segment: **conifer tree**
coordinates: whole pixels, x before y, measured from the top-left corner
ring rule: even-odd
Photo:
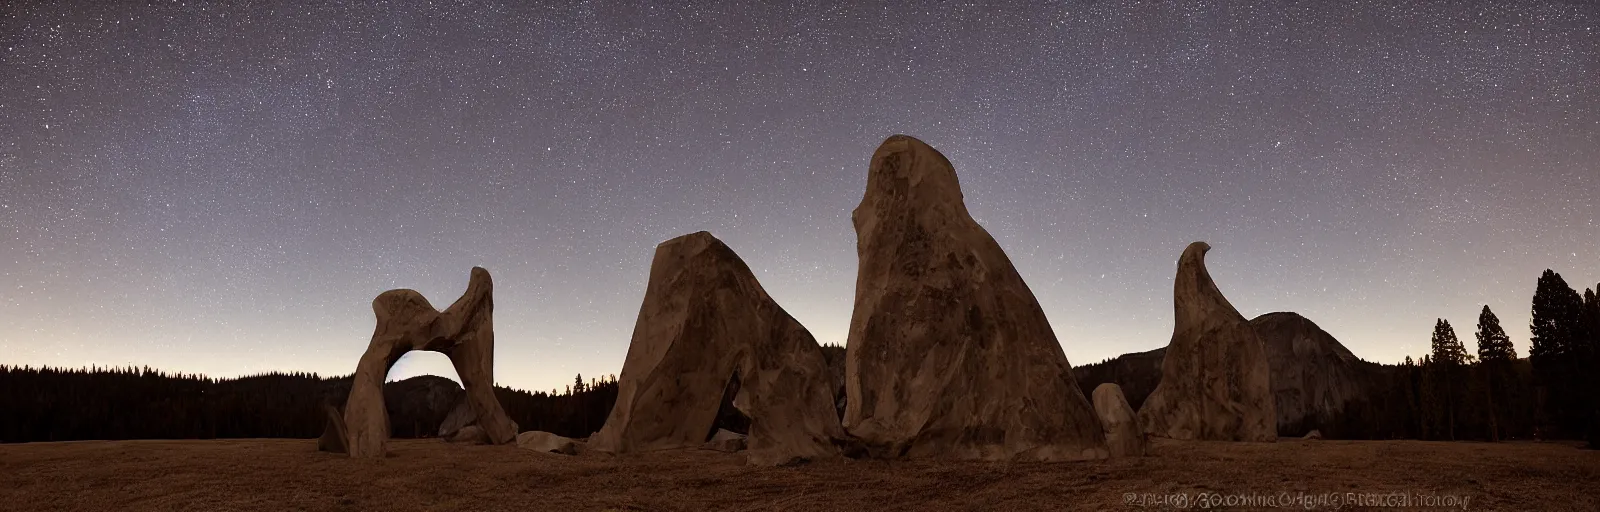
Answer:
[[[1559,274],[1547,269],[1539,278],[1532,304],[1530,348],[1529,355],[1533,365],[1534,377],[1544,396],[1541,408],[1547,419],[1565,434],[1582,433],[1587,415],[1583,397],[1590,394],[1584,389],[1585,373],[1582,367],[1588,362],[1587,351],[1580,348],[1586,344],[1578,339],[1582,330],[1581,316],[1585,305],[1582,296],[1572,289]]]
[[[1579,323],[1578,319],[1582,305],[1582,298],[1564,280],[1559,274],[1547,269],[1539,278],[1533,300],[1530,324],[1531,337],[1530,357],[1537,366],[1548,366],[1568,353]]]
[[[1581,368],[1574,375],[1581,387],[1576,401],[1584,408],[1580,411],[1580,416],[1587,416],[1587,440],[1591,449],[1600,449],[1600,376],[1595,373],[1600,370],[1600,292],[1600,283],[1595,288],[1585,290],[1578,322],[1579,333],[1575,341],[1574,352]]]
[[[1435,403],[1430,407],[1436,411],[1434,415],[1438,426],[1439,434],[1450,440],[1456,439],[1456,427],[1461,417],[1461,395],[1464,390],[1461,371],[1469,358],[1449,322],[1443,319],[1437,319],[1431,343],[1430,366],[1428,373],[1433,383],[1433,398]]]
[[[1478,359],[1483,362],[1498,361],[1509,362],[1517,358],[1514,346],[1500,323],[1499,319],[1491,310],[1489,306],[1485,305],[1480,312],[1476,334]]]
[[[1484,411],[1490,441],[1498,441],[1503,435],[1503,424],[1509,402],[1508,391],[1513,362],[1516,358],[1515,349],[1496,316],[1486,304],[1480,313],[1476,334],[1479,369],[1483,384]]]
[[[1437,319],[1431,344],[1431,358],[1434,363],[1449,366],[1460,366],[1466,363],[1467,355],[1453,328],[1446,319]]]

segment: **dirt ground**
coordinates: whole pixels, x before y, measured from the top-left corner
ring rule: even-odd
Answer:
[[[1160,441],[1148,457],[1079,463],[1004,463],[832,460],[791,467],[749,467],[740,455],[706,451],[664,452],[620,459],[591,453],[575,457],[532,452],[511,446],[456,446],[433,440],[395,440],[388,459],[358,460],[314,451],[315,440],[256,440],[68,442],[0,445],[0,510],[485,510],[1103,510],[1232,509],[1351,510],[1361,505],[1397,505],[1393,509],[1484,510],[1600,510],[1600,453],[1565,444],[1386,441],[1284,441],[1267,445]]]

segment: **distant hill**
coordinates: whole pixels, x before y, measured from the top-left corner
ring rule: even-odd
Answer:
[[[1272,370],[1272,384],[1280,434],[1297,437],[1315,429],[1327,431],[1349,404],[1368,399],[1374,389],[1389,382],[1392,372],[1381,365],[1358,358],[1337,340],[1314,323],[1298,314],[1281,312],[1266,314],[1251,320],[1250,324],[1264,343]]]
[[[404,438],[431,437],[437,432],[446,415],[466,396],[463,388],[453,380],[437,376],[424,375],[384,384],[385,405],[390,415],[391,433],[392,437]],[[335,403],[341,403],[348,393],[348,379],[341,379],[341,389]]]

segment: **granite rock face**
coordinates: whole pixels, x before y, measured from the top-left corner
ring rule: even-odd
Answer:
[[[385,291],[372,302],[378,324],[368,348],[359,361],[343,414],[347,452],[353,457],[384,457],[390,433],[389,419],[382,390],[388,371],[400,357],[411,350],[428,350],[442,353],[450,358],[466,392],[467,400],[474,416],[472,423],[481,429],[488,443],[502,444],[514,441],[518,426],[507,417],[493,392],[493,376],[492,281],[486,269],[473,267],[468,288],[461,298],[441,313],[418,292],[406,289]]]
[[[1375,383],[1388,382],[1380,365],[1359,359],[1338,341],[1310,320],[1296,313],[1278,312],[1259,316],[1249,322],[1264,345],[1269,360],[1278,432],[1283,435],[1298,435],[1311,429],[1328,428],[1337,414],[1345,410],[1347,404],[1369,396]]]
[[[1139,424],[1137,415],[1129,405],[1118,385],[1110,383],[1103,383],[1096,387],[1093,393],[1093,404],[1105,432],[1107,446],[1112,457],[1134,457],[1143,456],[1146,452],[1146,441],[1144,431]]]
[[[722,242],[704,231],[665,241],[656,250],[647,287],[625,363],[618,380],[618,398],[603,428],[588,440],[592,449],[616,454],[701,447],[712,436],[720,406],[738,396],[739,409],[749,416],[748,461],[759,466],[839,455],[838,441],[845,437],[834,408],[835,390],[820,348],[811,334],[771,299],[742,260]],[[737,386],[728,385],[737,377]]]
[[[1272,441],[1276,439],[1276,411],[1273,400],[1269,360],[1263,344],[1250,325],[1227,300],[1218,289],[1206,269],[1204,257],[1210,246],[1202,242],[1195,242],[1187,247],[1179,261],[1175,287],[1175,329],[1163,360],[1161,381],[1139,409],[1139,419],[1146,432],[1167,438],[1234,441]]]
[[[854,310],[846,348],[846,402],[843,425],[873,456],[997,460],[1077,460],[1105,458],[1108,454],[1099,420],[1073,377],[1071,366],[1036,299],[999,245],[968,213],[955,171],[945,156],[916,138],[897,134],[885,140],[872,156],[866,191],[852,217],[858,238],[859,265]]]

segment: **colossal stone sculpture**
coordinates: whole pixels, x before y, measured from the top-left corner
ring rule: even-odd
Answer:
[[[620,453],[701,447],[711,437],[718,410],[729,390],[734,389],[749,417],[748,462],[758,465],[772,465],[839,454],[835,442],[844,436],[834,409],[834,389],[820,347],[809,333],[770,298],[741,259],[731,249],[705,231],[665,241],[656,250],[645,295],[618,385],[618,398],[603,428],[589,439],[591,449]],[[738,387],[727,385],[737,375]]]
[[[1205,266],[1204,255],[1211,247],[1202,241],[1187,246],[1179,261],[1175,285],[1175,329],[1162,363],[1162,379],[1139,410],[1140,422],[1148,433],[1169,438],[1238,441],[1272,441],[1276,439],[1276,416],[1271,385],[1269,361],[1264,346],[1252,328],[1216,287]]]
[[[858,235],[859,266],[854,311],[847,343],[845,429],[861,440],[872,456],[1002,460],[1077,460],[1107,457],[1102,429],[1037,301],[1000,246],[968,213],[954,168],[943,155],[916,138],[897,134],[885,140],[872,156],[866,191],[852,218]]]
[[[1093,393],[1093,404],[1104,430],[1109,451],[1112,457],[1133,457],[1144,456],[1146,449],[1145,431],[1140,427],[1137,416],[1126,400],[1120,387],[1112,383],[1103,383],[1096,387]]]
[[[493,444],[514,442],[518,426],[507,417],[493,392],[492,280],[485,269],[474,267],[471,272],[469,285],[463,296],[443,312],[437,311],[420,293],[408,289],[390,290],[379,295],[372,303],[376,318],[376,329],[368,348],[359,361],[343,415],[347,452],[353,457],[380,457],[385,456],[390,427],[382,392],[383,382],[393,364],[404,354],[413,350],[439,351],[450,358],[467,394],[467,399],[475,417],[473,422]]]

